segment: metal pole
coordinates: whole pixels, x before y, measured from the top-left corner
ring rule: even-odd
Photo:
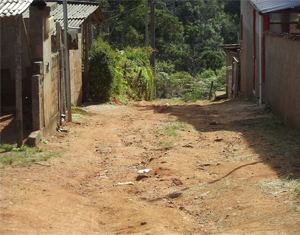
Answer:
[[[23,124],[22,103],[22,81],[21,60],[21,17],[17,15],[16,19],[15,38],[16,36],[15,55],[15,80],[16,100],[16,121],[17,141],[17,147],[21,147],[23,143]]]
[[[67,101],[68,117],[68,121],[70,122],[72,121],[71,104],[71,92],[70,73],[69,54],[68,47],[67,34],[68,28],[68,24],[67,5],[67,0],[63,0],[63,7],[64,25],[64,48],[65,54],[64,52],[65,58],[65,67],[66,71],[65,73],[66,77],[66,81],[67,95]]]

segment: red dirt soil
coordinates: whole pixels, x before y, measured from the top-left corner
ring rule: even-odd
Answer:
[[[68,123],[69,133],[57,132],[53,137],[47,136],[48,144],[39,144],[41,148],[61,153],[60,157],[26,167],[6,167],[1,169],[1,193],[0,234],[165,234],[300,234],[300,216],[287,193],[276,194],[266,193],[258,187],[258,182],[264,180],[277,180],[286,169],[272,167],[279,157],[264,158],[255,147],[260,140],[249,127],[238,128],[238,122],[242,120],[270,117],[262,108],[248,102],[234,100],[211,103],[169,104],[143,101],[124,105],[90,105],[84,108],[88,113],[76,122]],[[187,123],[188,129],[176,132],[181,136],[169,136],[160,131],[166,123],[180,120]],[[152,169],[149,173],[137,174],[140,169]],[[133,185],[115,185],[119,183],[133,182]],[[219,125],[209,125],[215,121]],[[166,146],[173,143],[173,147]]]

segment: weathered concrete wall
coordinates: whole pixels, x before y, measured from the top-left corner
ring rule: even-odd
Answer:
[[[54,131],[56,126],[59,122],[59,98],[58,100],[59,92],[58,84],[59,80],[58,73],[59,68],[58,59],[58,53],[52,55],[51,46],[51,39],[50,35],[45,33],[45,29],[44,24],[47,18],[49,19],[50,15],[50,7],[47,7],[42,11],[34,7],[30,7],[30,16],[29,20],[30,26],[29,32],[30,38],[30,43],[32,51],[32,55],[36,65],[40,64],[40,66],[37,70],[32,78],[32,89],[33,93],[32,95],[33,99],[32,103],[33,113],[33,130],[41,130],[41,136],[45,135]]]
[[[1,82],[1,105],[5,105],[14,106],[15,104],[15,43],[15,27],[16,23],[11,18],[7,19],[4,19],[0,19],[0,43],[1,41],[0,50],[0,68],[1,76],[0,74]],[[26,101],[26,97],[29,97],[31,94],[31,87],[30,83],[31,79],[30,68],[31,67],[24,36],[23,31],[21,37],[22,42],[21,47],[22,49],[21,54],[22,72],[23,100]]]
[[[268,35],[266,35],[266,104],[269,104],[272,112],[290,126],[299,130],[300,132],[300,68],[299,64],[300,58],[300,41],[295,41],[285,38]]]
[[[44,73],[44,85],[43,89],[44,93],[44,108],[45,126],[48,126],[49,123],[53,114],[51,113],[52,107],[54,104],[52,96],[56,95],[52,93],[52,80],[51,75],[52,75],[51,71],[52,65],[52,61],[51,42],[51,38],[44,38],[43,47],[43,53]]]
[[[70,70],[71,90],[71,104],[74,106],[80,106],[82,102],[82,35],[78,33],[78,49],[76,50],[71,50],[69,51],[70,65]]]
[[[241,1],[241,9],[242,21],[243,25],[241,29],[242,33],[241,38],[241,82],[241,91],[245,96],[252,97],[253,95],[253,55],[254,57],[253,49],[254,51],[253,41],[254,37],[253,36],[253,9],[251,5],[248,1]]]

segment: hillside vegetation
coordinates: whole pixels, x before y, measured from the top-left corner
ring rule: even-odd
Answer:
[[[91,98],[108,99],[113,96],[132,99],[144,99],[151,100],[157,98],[164,98],[177,97],[185,101],[203,99],[207,97],[211,82],[214,81],[214,89],[225,90],[225,54],[218,45],[238,43],[240,1],[216,0],[199,0],[191,1],[163,0],[155,1],[155,51],[150,46],[151,37],[150,26],[150,9],[153,2],[121,0],[100,0],[106,23],[102,28],[101,39],[96,40],[90,54],[90,63],[91,83],[95,86],[91,86]],[[145,45],[145,3],[148,3],[148,44]],[[155,52],[156,62],[155,70],[149,66],[150,55]],[[100,70],[107,75],[99,76],[98,72],[94,73],[96,69],[95,62],[104,66]],[[101,87],[106,90],[101,91]]]

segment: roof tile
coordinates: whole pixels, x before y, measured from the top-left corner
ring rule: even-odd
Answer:
[[[2,18],[19,15],[21,14],[29,7],[33,0],[1,0],[0,7],[0,18]]]

